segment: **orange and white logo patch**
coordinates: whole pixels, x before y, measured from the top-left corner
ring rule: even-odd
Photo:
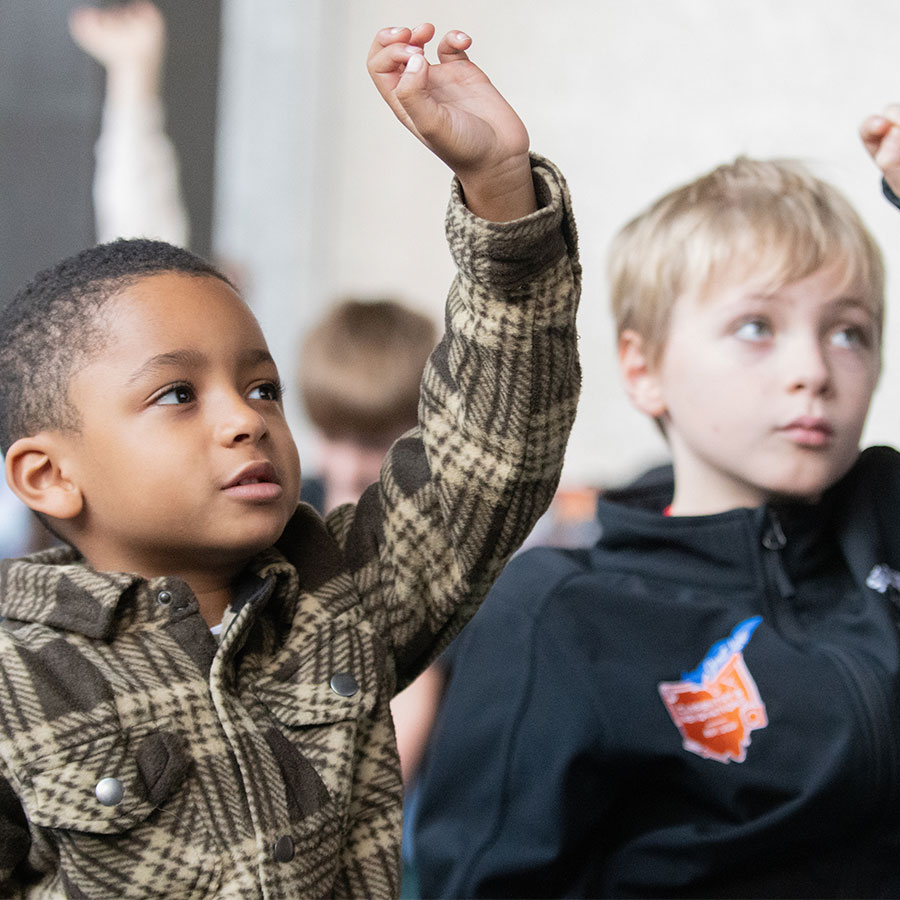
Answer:
[[[755,682],[744,661],[743,650],[761,620],[758,616],[740,623],[726,639],[715,644],[696,670],[684,674],[681,681],[659,683],[659,693],[673,721],[682,735],[684,749],[706,758],[722,762],[744,762],[750,741],[750,732],[768,725],[766,712]]]

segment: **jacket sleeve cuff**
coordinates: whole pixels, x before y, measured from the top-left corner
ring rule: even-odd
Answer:
[[[529,215],[509,222],[497,223],[479,218],[466,207],[460,182],[454,178],[446,220],[446,233],[450,251],[460,275],[480,284],[489,284],[494,290],[513,289],[523,282],[528,281],[566,255],[577,260],[577,237],[568,189],[562,173],[551,161],[531,153],[531,164],[538,209]]]

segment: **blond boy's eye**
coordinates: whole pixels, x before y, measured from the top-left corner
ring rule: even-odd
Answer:
[[[772,335],[772,330],[768,323],[761,319],[753,319],[743,323],[735,330],[735,336],[742,340],[751,341],[759,341],[767,338]]]
[[[869,346],[870,342],[869,337],[865,329],[858,326],[847,326],[835,331],[832,336],[832,343],[836,346],[848,349],[852,349]]]

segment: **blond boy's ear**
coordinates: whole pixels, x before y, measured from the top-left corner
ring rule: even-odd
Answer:
[[[80,489],[67,476],[60,464],[58,435],[44,432],[33,436],[22,438],[13,443],[6,454],[6,478],[13,492],[32,510],[57,519],[72,519],[82,511],[83,499]]]
[[[658,367],[652,363],[646,343],[641,335],[631,329],[626,329],[620,335],[618,341],[618,354],[620,371],[629,397],[633,405],[644,414],[658,420],[665,414],[666,409]]]

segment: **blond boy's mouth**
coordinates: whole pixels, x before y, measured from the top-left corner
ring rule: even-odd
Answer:
[[[786,436],[796,443],[803,446],[815,448],[827,446],[832,440],[834,430],[827,420],[819,417],[802,416],[788,423],[780,429]]]

